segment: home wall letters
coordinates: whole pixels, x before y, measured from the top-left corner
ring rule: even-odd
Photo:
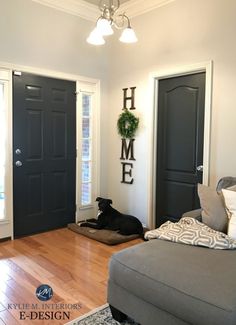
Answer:
[[[135,139],[134,138],[130,138],[126,136],[121,139],[121,153],[120,160],[122,160],[125,162],[121,162],[122,170],[122,178],[121,183],[128,184],[133,184],[134,180],[133,175],[132,177],[133,165],[133,161],[135,161],[136,160],[134,156],[134,143]],[[130,105],[129,110],[133,110],[136,109],[135,106],[135,91],[136,87],[130,87],[131,92],[131,96],[127,95],[128,88],[123,88],[123,110],[128,111],[127,104],[128,101],[130,101]],[[127,128],[132,127],[131,122],[133,119],[135,122],[135,131],[137,127],[139,120],[134,116],[132,116],[132,120],[128,119],[128,116],[127,118],[125,126]]]

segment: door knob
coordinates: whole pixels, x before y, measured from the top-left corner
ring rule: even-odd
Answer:
[[[198,165],[200,166],[197,166],[196,170],[197,168],[197,171],[203,172],[203,167],[204,169],[203,165]]]
[[[16,161],[15,163],[16,167],[21,167],[22,166],[22,162],[20,161]]]
[[[20,155],[21,154],[21,150],[20,149],[16,149],[15,151],[16,155]]]

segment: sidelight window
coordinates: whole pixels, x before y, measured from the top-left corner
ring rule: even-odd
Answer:
[[[0,220],[4,220],[6,218],[5,205],[5,177],[6,157],[6,126],[7,122],[6,117],[6,107],[4,99],[4,84],[0,82],[0,149],[1,147],[0,154]]]
[[[84,206],[90,205],[92,202],[92,179],[93,157],[92,146],[93,142],[92,121],[92,95],[84,93],[82,95],[82,174],[82,178],[81,182],[82,186],[81,191],[81,205]]]
[[[76,203],[77,207],[76,218],[77,221],[88,219],[94,217],[97,213],[97,205],[95,202],[96,197],[100,195],[99,190],[99,182],[100,176],[98,172],[100,169],[99,160],[100,146],[100,134],[99,130],[100,122],[99,93],[99,84],[81,81],[77,83],[77,95],[78,93],[77,102],[77,196]]]

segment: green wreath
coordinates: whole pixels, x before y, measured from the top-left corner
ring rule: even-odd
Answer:
[[[134,137],[134,136],[139,124],[139,118],[136,117],[136,116],[126,109],[125,110],[123,113],[121,113],[117,122],[117,126],[118,132],[122,137],[122,138],[126,138],[130,139],[130,138]]]

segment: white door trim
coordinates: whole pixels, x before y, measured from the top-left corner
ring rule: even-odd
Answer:
[[[7,125],[6,132],[7,140],[6,138],[7,143],[6,148],[8,148],[8,152],[6,152],[5,179],[5,207],[6,219],[0,221],[0,239],[5,238],[11,237],[13,231],[12,226],[13,222],[13,207],[12,203],[13,199],[12,184],[12,142],[12,108],[11,110],[12,104],[12,81],[11,74],[9,70],[0,68],[0,80],[4,85],[4,91],[6,110],[6,117]]]
[[[150,154],[148,173],[148,196],[150,199],[148,203],[148,209],[147,213],[148,217],[148,225],[151,229],[155,227],[155,215],[156,179],[157,134],[157,125],[158,115],[157,117],[158,90],[159,80],[178,76],[201,72],[206,72],[205,104],[204,127],[204,137],[203,160],[204,169],[203,174],[203,184],[208,185],[209,181],[210,161],[210,144],[211,122],[212,89],[212,85],[213,61],[208,61],[186,66],[174,67],[169,69],[152,72],[149,77],[151,105],[152,119],[153,122],[149,132]]]
[[[8,131],[12,140],[13,129],[12,120],[13,111],[12,96],[12,72],[16,70],[22,72],[35,74],[47,77],[73,81],[76,82],[76,92],[79,92],[80,88],[80,83],[86,83],[89,85],[94,87],[96,93],[96,97],[97,117],[100,122],[100,80],[98,79],[90,78],[74,74],[71,74],[53,70],[43,69],[35,67],[19,65],[0,61],[0,71],[5,69],[10,79],[9,82],[9,101],[8,105],[9,109],[9,116],[11,117],[9,120]],[[10,190],[11,195],[9,203],[11,206],[11,210],[13,211],[13,175],[13,164],[12,151],[13,149],[11,140],[11,144],[9,148],[10,152],[11,162],[10,173],[9,177],[10,181]],[[6,233],[6,237],[10,237],[14,240],[14,235],[13,212],[11,217],[10,215],[10,224],[6,226],[8,226]],[[98,168],[96,172],[97,172],[97,193],[101,192],[100,191],[100,177],[99,166],[100,158],[98,153],[97,160],[97,164]],[[97,131],[96,135],[99,136],[97,143],[97,152],[100,153],[100,127],[100,123],[97,123]],[[76,198],[78,198],[78,187],[76,183]],[[76,107],[77,113],[79,109],[79,104],[77,100]],[[76,166],[78,166],[78,156],[76,159]],[[78,204],[77,200],[75,204]]]
[[[58,71],[47,69],[40,68],[29,66],[19,65],[11,63],[5,62],[0,61],[0,68],[6,69],[12,71],[17,70],[22,72],[35,74],[47,77],[57,78],[60,79],[74,81],[82,81],[90,83],[99,83],[99,79],[91,78],[75,74],[71,74],[60,71]]]

